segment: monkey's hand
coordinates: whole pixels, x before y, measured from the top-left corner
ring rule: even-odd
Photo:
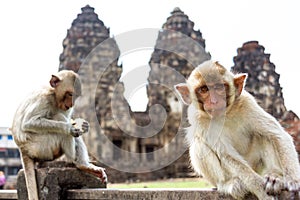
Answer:
[[[70,134],[74,137],[78,137],[82,135],[83,133],[81,130],[73,126],[70,128]]]
[[[269,173],[265,175],[264,180],[264,186],[265,190],[268,195],[275,195],[279,194],[285,189],[285,185],[282,179],[278,174],[274,173]]]
[[[81,128],[83,132],[84,133],[85,133],[89,132],[89,128],[90,126],[88,122],[86,121],[84,121],[81,126]]]
[[[72,122],[71,135],[74,135],[72,136],[77,137],[83,134],[88,132],[89,131],[89,127],[90,127],[88,122],[83,119],[79,118],[78,118],[74,120],[72,120]],[[73,131],[74,134],[72,134]]]
[[[100,178],[103,183],[107,183],[107,176],[105,172],[105,168],[99,167],[94,165],[90,163],[86,166],[84,165],[76,166],[80,169],[94,175],[95,176],[99,178]]]

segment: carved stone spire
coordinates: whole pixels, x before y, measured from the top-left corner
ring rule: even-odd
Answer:
[[[116,130],[121,135],[122,133],[114,122],[111,105],[111,98],[113,93],[117,94],[123,98],[124,87],[119,81],[122,71],[122,67],[117,64],[120,53],[119,47],[114,39],[110,37],[109,29],[104,24],[98,17],[93,8],[88,5],[80,9],[82,13],[78,14],[76,19],[72,23],[72,27],[68,30],[66,38],[63,41],[63,51],[60,57],[60,63],[59,70],[67,69],[77,72],[81,77],[83,91],[87,91],[77,101],[75,109],[75,116],[78,112],[80,118],[91,119],[96,115],[99,120],[90,121],[91,130],[88,136],[84,136],[87,145],[91,151],[96,157],[106,159],[111,159],[111,154],[105,153],[101,150],[104,145],[94,141],[97,140],[105,142],[102,138],[102,134],[110,134],[108,130]],[[121,97],[119,104],[126,104],[128,107],[127,101]]]
[[[237,49],[238,55],[234,57],[234,64],[235,64],[232,68],[233,71],[238,72],[244,72],[248,73],[248,77],[246,86],[246,90],[250,92],[257,100],[260,105],[269,113],[278,119],[281,119],[287,111],[286,107],[285,107],[282,93],[282,89],[280,85],[279,80],[280,75],[275,72],[275,66],[270,60],[270,54],[267,54],[264,52],[265,48],[256,41],[251,41],[243,44],[243,46]]]
[[[95,48],[98,44],[109,38],[109,30],[104,24],[98,17],[98,15],[94,12],[94,8],[93,8],[88,5],[80,9],[83,13],[78,14],[76,19],[72,23],[71,28],[67,31],[67,35],[63,42],[63,51],[59,59],[60,61],[59,70],[66,69],[72,70],[77,72],[80,66],[84,60],[94,47]]]
[[[167,20],[165,24],[163,24],[163,29],[178,31],[190,37],[194,40],[196,40],[204,49],[205,47],[205,41],[202,37],[202,33],[198,30],[194,30],[194,22],[188,19],[190,18],[179,8],[177,7],[171,12],[171,16],[167,18]]]
[[[148,80],[147,92],[149,101],[148,103],[147,112],[151,111],[151,112],[155,117],[152,122],[159,124],[159,122],[165,121],[164,126],[155,136],[157,142],[148,144],[161,148],[170,142],[175,135],[183,135],[180,126],[184,127],[187,126],[186,115],[186,107],[182,108],[181,104],[176,97],[173,88],[174,85],[180,83],[185,82],[185,78],[187,78],[195,67],[204,61],[210,59],[210,54],[205,51],[205,42],[200,31],[198,30],[194,30],[194,22],[191,21],[187,15],[178,8],[175,8],[171,13],[171,15],[163,25],[161,31],[159,31],[158,37],[149,63],[150,69]],[[168,167],[180,168],[181,170],[175,173],[189,173],[188,157],[184,154],[179,160]],[[182,138],[175,142],[177,145],[167,145],[168,147],[164,155],[154,155],[162,159],[165,155],[169,155],[169,152],[173,152],[175,156],[178,152],[185,145]],[[166,111],[166,116],[160,114],[163,109]],[[155,107],[156,104],[163,106],[161,107]]]
[[[175,75],[169,74],[163,70],[162,66],[166,66],[171,68],[180,73],[183,77],[187,78],[193,69],[204,61],[210,59],[210,54],[205,51],[205,41],[202,37],[200,30],[194,30],[194,22],[191,21],[187,15],[178,8],[175,8],[171,13],[171,15],[163,25],[162,27],[162,31],[159,32],[154,51],[151,56],[150,65],[151,70],[148,79],[149,83],[154,82],[158,85],[149,85],[148,89],[149,105],[150,106],[157,103],[167,107],[168,111],[171,102],[167,102],[167,98],[170,93],[167,88],[160,88],[159,84],[163,82],[171,82],[176,80],[176,77],[171,77]],[[171,98],[175,99],[174,94]]]

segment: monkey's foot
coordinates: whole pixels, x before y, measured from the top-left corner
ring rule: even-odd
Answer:
[[[270,195],[276,195],[281,193],[281,191],[285,189],[285,186],[283,181],[281,177],[275,173],[270,173],[266,175],[265,174],[264,181],[264,188],[267,194]]]
[[[244,196],[249,192],[246,189],[246,188],[242,181],[238,178],[233,178],[233,179],[227,182],[222,184],[218,184],[218,190],[226,194],[230,194],[232,196],[236,199],[244,199]]]
[[[92,164],[87,165],[89,166],[78,166],[79,169],[86,172],[91,174],[101,179],[102,181],[102,183],[107,183],[107,176],[105,172],[105,168],[99,167]]]
[[[290,178],[287,178],[287,179],[284,184],[285,190],[292,192],[300,192],[300,180],[294,180]]]

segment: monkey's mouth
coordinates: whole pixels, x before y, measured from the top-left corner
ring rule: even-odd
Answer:
[[[64,105],[64,110],[66,111],[70,109],[72,107],[70,107],[66,105]]]
[[[212,109],[206,110],[207,113],[213,117],[215,117],[225,115],[226,109],[227,108],[220,108],[218,109]]]

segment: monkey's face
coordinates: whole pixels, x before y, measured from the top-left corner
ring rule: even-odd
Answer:
[[[213,117],[224,116],[224,114],[230,110],[235,101],[240,95],[242,92],[247,75],[243,74],[234,75],[221,65],[217,62],[210,61],[206,61],[193,70],[186,83],[179,84],[175,86],[175,88],[184,103],[188,105],[193,104],[198,111],[203,115],[208,115],[209,117]]]
[[[63,110],[66,111],[70,108],[72,108],[74,104],[75,100],[73,100],[74,93],[70,91],[66,91],[63,96],[61,100],[61,101],[58,102],[58,107]]]
[[[188,84],[190,85],[190,91],[193,101],[194,105],[201,111],[207,113],[210,117],[214,117],[223,116],[226,112],[226,110],[228,103],[227,101],[230,96],[230,90],[229,89],[231,84],[228,79],[229,74],[225,73],[227,72],[225,68],[216,62],[214,63],[209,63],[209,65],[202,65],[196,68],[191,74],[188,80]]]
[[[227,104],[226,97],[228,94],[228,85],[224,83],[220,82],[216,82],[218,83],[209,83],[201,85],[195,88],[194,92],[197,99],[197,103],[199,104],[199,108],[206,112],[208,114],[212,117],[216,117],[225,114]]]
[[[66,81],[67,82],[62,82],[56,89],[57,93],[57,97],[58,107],[63,110],[66,111],[74,106],[75,102],[81,94],[81,92],[80,81],[78,84],[80,85],[76,85],[76,82],[71,83]]]
[[[58,108],[64,111],[66,111],[72,107],[74,107],[73,106],[75,99],[73,100],[74,95],[74,91],[70,88],[66,89],[62,86],[64,86],[64,84],[60,84],[59,86],[55,88],[55,96]]]
[[[70,71],[64,71],[66,70],[59,72],[58,76],[54,75],[53,75],[50,81],[50,84],[53,89],[54,87],[55,97],[56,102],[58,108],[64,111],[66,111],[73,107],[74,104],[76,100],[81,94],[81,83],[79,79],[75,73]]]

